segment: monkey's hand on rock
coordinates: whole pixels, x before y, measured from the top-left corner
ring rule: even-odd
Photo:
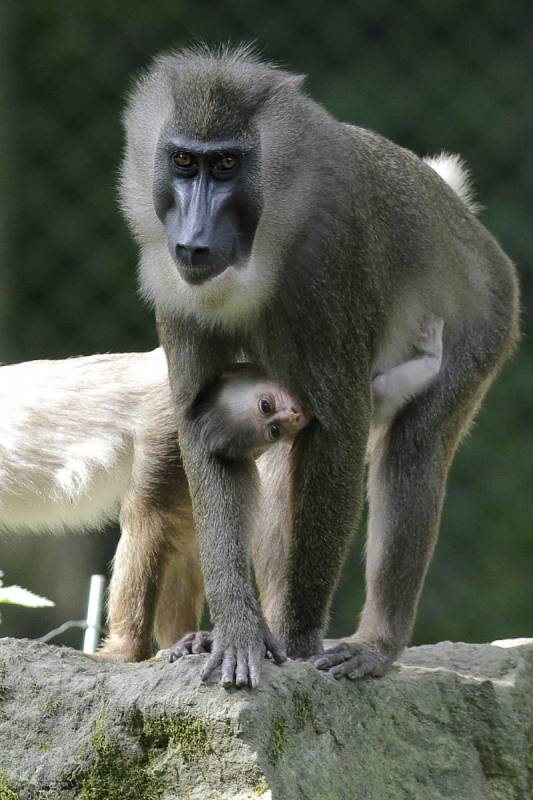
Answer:
[[[210,653],[212,649],[213,639],[213,631],[197,631],[188,633],[175,643],[171,649],[169,659],[171,663],[184,656],[191,655]]]
[[[385,644],[369,643],[355,638],[340,640],[334,646],[326,648],[323,654],[314,656],[309,659],[319,670],[328,670],[336,679],[345,676],[351,679],[361,678],[366,676],[375,677],[381,677],[389,671],[401,648],[394,648]]]
[[[180,653],[177,658],[189,652],[188,648],[196,641],[198,647],[209,645],[210,655],[201,672],[201,678],[205,683],[217,667],[221,666],[221,684],[224,688],[249,686],[254,689],[259,684],[263,659],[268,653],[276,663],[280,664],[286,660],[286,653],[273,637],[264,621],[260,621],[256,630],[248,635],[240,633],[236,635],[226,631],[220,626],[215,626],[214,630],[208,633],[192,634],[192,640],[186,642],[180,641]]]

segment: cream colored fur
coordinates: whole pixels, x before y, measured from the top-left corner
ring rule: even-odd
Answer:
[[[103,355],[62,360],[28,362],[0,368],[0,526],[8,530],[26,529],[56,531],[99,527],[111,519],[117,519],[120,500],[130,480],[135,444],[146,417],[146,409],[158,407],[161,396],[168,396],[166,361],[161,349],[146,353]]]

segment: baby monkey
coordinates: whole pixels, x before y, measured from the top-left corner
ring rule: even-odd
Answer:
[[[206,449],[218,456],[228,458],[257,457],[273,444],[294,438],[311,419],[311,414],[303,409],[301,403],[286,390],[271,381],[253,364],[233,364],[216,383],[206,389],[197,401],[195,414]],[[423,325],[415,342],[411,359],[374,376],[371,382],[373,405],[372,425],[377,427],[387,424],[410,399],[424,390],[440,370],[442,358],[442,342],[443,320],[432,316]]]

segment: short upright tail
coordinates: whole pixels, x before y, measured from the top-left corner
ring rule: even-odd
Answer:
[[[443,152],[436,156],[428,156],[423,159],[447,183],[465,204],[473,214],[477,214],[482,208],[474,199],[474,192],[471,175],[467,166],[463,160],[459,155]]]

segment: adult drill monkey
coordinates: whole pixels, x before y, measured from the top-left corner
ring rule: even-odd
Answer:
[[[369,131],[340,123],[302,92],[301,78],[262,63],[246,49],[213,53],[199,48],[160,57],[133,92],[125,118],[127,142],[121,185],[122,205],[141,248],[140,275],[144,294],[155,305],[160,337],[168,358],[180,443],[194,506],[206,592],[215,626],[212,653],[202,673],[205,679],[221,663],[223,685],[257,685],[265,650],[281,661],[285,654],[314,658],[318,666],[352,677],[384,674],[409,639],[420,592],[436,538],[447,473],[456,448],[497,369],[514,346],[518,331],[518,290],[513,266],[487,231],[434,171],[411,153]],[[249,568],[249,538],[258,491],[256,467],[250,460],[224,462],[203,449],[191,410],[200,391],[241,353],[299,398],[314,417],[287,458],[271,455],[265,491],[281,498],[263,521],[256,564],[264,615],[254,599]],[[366,567],[367,596],[357,632],[332,652],[321,655],[321,642],[333,588],[362,506],[364,465],[371,415],[370,377],[403,360],[422,322],[432,314],[445,320],[443,367],[428,389],[404,408],[370,454],[368,489],[370,508]]]

